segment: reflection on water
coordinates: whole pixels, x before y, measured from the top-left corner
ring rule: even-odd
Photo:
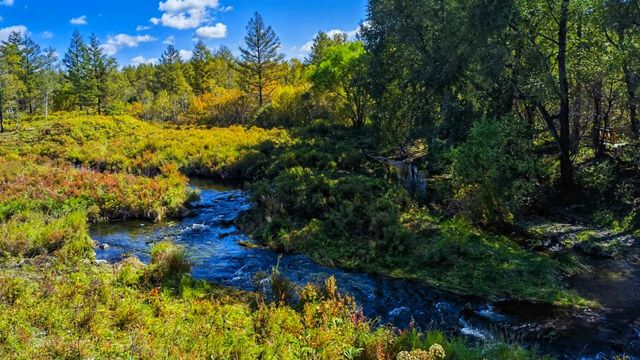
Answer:
[[[636,269],[633,287],[626,290],[625,295],[634,301],[620,300],[625,304],[635,304],[626,307],[612,300],[611,304],[624,311],[604,310],[598,313],[583,311],[562,312],[548,306],[516,303],[486,304],[476,299],[452,295],[418,283],[319,266],[303,255],[282,255],[260,248],[247,249],[237,243],[250,240],[234,226],[233,221],[250,207],[244,193],[238,190],[222,188],[202,182],[193,183],[199,189],[200,199],[191,205],[195,215],[179,221],[158,224],[143,222],[100,224],[92,227],[92,236],[98,243],[110,245],[104,249],[97,249],[97,258],[114,262],[134,254],[147,263],[150,259],[150,245],[168,237],[185,247],[193,265],[193,277],[249,291],[255,290],[253,278],[256,273],[269,270],[278,264],[283,275],[300,286],[309,283],[321,283],[329,276],[334,276],[341,290],[353,296],[369,318],[378,319],[380,324],[390,324],[405,329],[411,322],[422,329],[439,329],[451,334],[465,335],[474,341],[495,340],[520,340],[563,358],[571,359],[609,357],[616,351],[636,356],[640,355],[640,333],[638,292],[640,288],[640,275]],[[590,284],[599,282],[592,279],[575,279],[576,287],[590,288]],[[615,289],[607,288],[603,280],[599,292],[613,298]]]

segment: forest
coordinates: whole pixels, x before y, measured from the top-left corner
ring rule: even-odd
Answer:
[[[170,43],[155,63],[120,65],[97,35],[75,31],[64,54],[41,46],[29,33],[13,32],[0,44],[0,358],[15,359],[599,359],[640,359],[640,0],[368,0],[366,16],[354,34],[318,31],[305,59],[286,57],[278,33],[258,11],[248,20],[244,40],[238,50],[197,41],[188,60]]]

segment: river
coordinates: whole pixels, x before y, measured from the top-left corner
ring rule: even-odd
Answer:
[[[598,310],[561,310],[545,304],[502,302],[490,303],[477,298],[454,295],[416,282],[320,266],[303,255],[281,255],[260,247],[246,247],[239,243],[251,241],[234,226],[234,220],[250,206],[246,194],[239,190],[222,188],[198,181],[199,200],[190,205],[194,215],[178,221],[162,223],[135,222],[96,224],[91,228],[91,237],[98,242],[109,246],[95,250],[97,259],[117,262],[130,255],[137,255],[144,263],[150,260],[150,246],[154,243],[169,238],[185,247],[193,265],[192,275],[196,278],[248,291],[255,291],[254,274],[279,266],[280,273],[299,286],[309,283],[319,283],[329,276],[334,276],[341,291],[352,296],[362,308],[366,316],[382,325],[389,324],[404,329],[412,322],[421,329],[440,329],[449,334],[465,336],[475,342],[516,341],[562,359],[612,359],[615,354],[625,353],[633,359],[640,359],[640,271],[637,266],[625,263],[607,264],[611,272],[592,272],[569,280],[570,284],[582,295],[599,301],[604,307]]]

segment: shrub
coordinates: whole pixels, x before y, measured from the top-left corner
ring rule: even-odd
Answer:
[[[0,222],[0,253],[18,257],[33,257],[39,255],[54,254],[60,257],[63,261],[74,262],[83,259],[91,258],[93,253],[92,241],[89,237],[84,212],[74,212],[59,216],[46,215],[39,212],[19,212],[10,217],[7,221]]]
[[[182,278],[182,276],[189,273],[191,269],[191,264],[187,257],[183,248],[170,241],[166,240],[154,245],[151,250],[151,261],[149,266],[145,272],[144,277],[148,283],[153,284],[174,283]]]
[[[460,203],[462,213],[475,221],[483,223],[506,221],[512,221],[514,214],[528,199],[535,187],[538,167],[533,151],[530,131],[518,121],[510,116],[495,120],[483,119],[474,124],[466,142],[454,151],[453,162],[454,187],[456,191],[455,198]]]

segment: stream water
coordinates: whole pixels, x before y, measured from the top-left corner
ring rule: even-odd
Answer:
[[[184,246],[193,264],[192,275],[196,278],[244,290],[255,291],[254,275],[278,265],[281,274],[298,285],[323,282],[328,276],[334,276],[341,291],[350,294],[362,308],[367,317],[378,320],[379,325],[390,324],[399,328],[406,328],[412,322],[422,330],[439,329],[451,334],[467,336],[473,341],[517,341],[562,359],[610,359],[616,354],[625,353],[633,359],[640,359],[640,268],[627,263],[605,264],[610,271],[596,271],[570,280],[572,285],[581,295],[600,301],[604,308],[600,310],[559,310],[548,305],[508,302],[488,303],[476,298],[458,296],[415,282],[319,266],[303,255],[280,255],[267,249],[242,247],[239,242],[250,240],[233,225],[235,219],[250,207],[243,191],[226,189],[199,183],[200,199],[191,205],[195,215],[178,221],[159,224],[137,222],[98,224],[91,229],[92,238],[100,244],[109,245],[96,251],[98,259],[116,262],[130,255],[137,255],[144,263],[150,260],[150,245],[169,237]]]

